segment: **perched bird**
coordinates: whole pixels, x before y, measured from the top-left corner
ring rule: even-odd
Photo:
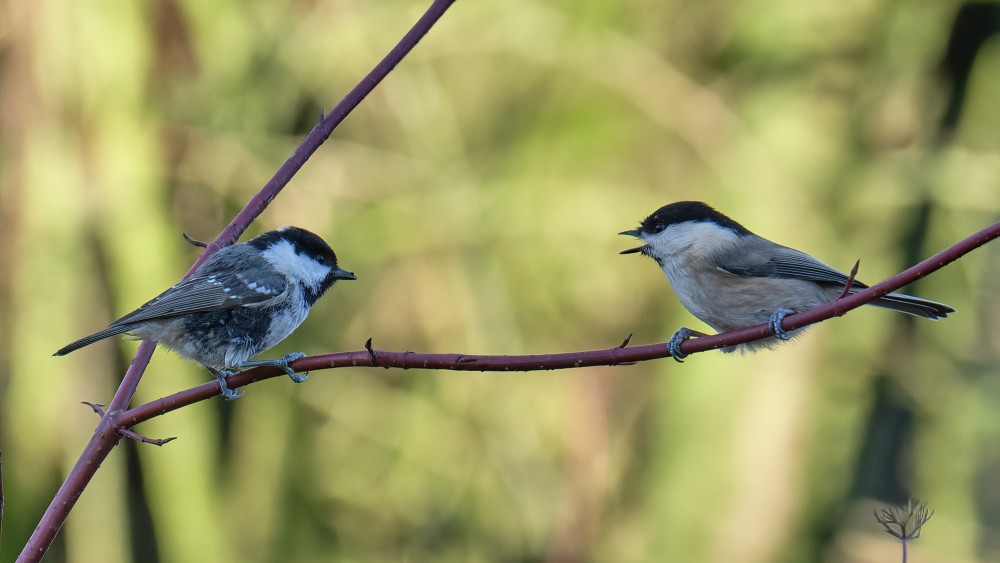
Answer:
[[[306,375],[297,375],[288,365],[305,354],[293,353],[274,360],[247,361],[281,342],[305,320],[313,304],[338,280],[356,280],[356,275],[338,267],[336,255],[326,242],[315,234],[300,228],[288,226],[259,235],[250,241],[225,247],[209,257],[192,275],[132,312],[113,322],[108,328],[67,345],[53,355],[61,356],[105,338],[126,333],[138,339],[155,340],[184,357],[206,366],[219,382],[223,396],[231,400],[242,395],[227,387],[225,378],[235,371],[254,366],[279,366],[296,382],[304,382]]]
[[[849,279],[847,275],[804,253],[772,242],[756,235],[737,222],[702,202],[685,201],[665,205],[642,221],[639,228],[619,233],[641,239],[646,244],[624,251],[620,254],[640,253],[654,259],[662,269],[685,309],[720,333],[766,322],[774,337],[722,349],[727,352],[768,348],[801,332],[803,328],[787,332],[780,326],[785,315],[806,310],[837,299],[843,292]],[[898,293],[889,293],[868,304],[934,320],[945,317],[956,310],[944,304]],[[686,328],[680,328],[668,343],[671,355],[679,362],[685,357],[679,347],[689,337],[705,335]],[[849,293],[854,293],[869,286],[854,280]]]

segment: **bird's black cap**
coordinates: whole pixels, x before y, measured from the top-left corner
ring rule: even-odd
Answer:
[[[745,236],[753,233],[740,224],[705,203],[696,201],[683,201],[669,204],[660,208],[641,222],[639,231],[644,234],[652,234],[660,232],[669,226],[686,222],[710,222],[729,230],[739,236]]]

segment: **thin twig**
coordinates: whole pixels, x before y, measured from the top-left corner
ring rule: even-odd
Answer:
[[[118,433],[123,436],[139,442],[160,446],[170,442],[176,439],[176,437],[170,437],[163,439],[152,439],[137,433],[128,428],[119,428]],[[102,417],[106,416],[106,412],[101,404],[84,401],[82,403],[92,408],[93,411]]]
[[[233,244],[256,217],[260,215],[316,150],[320,147],[336,128],[416,45],[456,0],[433,0],[431,6],[384,58],[316,125],[274,175],[212,242],[208,243],[204,251],[185,276],[190,276],[199,265],[220,248]],[[119,435],[118,430],[124,426],[118,423],[120,413],[129,405],[155,347],[155,342],[144,341],[140,346],[116,393],[87,446],[53,499],[19,556],[18,562],[38,562],[48,549],[78,499],[103,461],[115,446]]]
[[[170,437],[163,439],[154,439],[144,436],[126,428],[122,428],[117,431],[122,435],[138,442],[149,444],[157,446],[161,446],[176,439],[176,437]]]

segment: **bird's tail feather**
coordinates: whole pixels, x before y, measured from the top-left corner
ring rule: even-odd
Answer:
[[[903,294],[891,293],[872,301],[869,305],[894,310],[905,313],[934,320],[944,318],[949,314],[955,312],[955,309],[945,304],[916,297]]]
[[[62,348],[53,354],[53,356],[62,356],[100,340],[109,337],[129,332],[133,328],[133,325],[120,325],[118,326],[113,326],[101,331],[76,341]]]

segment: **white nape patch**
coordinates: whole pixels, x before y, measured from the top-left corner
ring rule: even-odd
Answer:
[[[314,290],[318,290],[322,282],[333,271],[330,267],[319,263],[312,258],[295,252],[294,246],[290,241],[280,240],[262,252],[263,257],[280,273],[301,282]],[[266,288],[261,293],[271,293]]]

